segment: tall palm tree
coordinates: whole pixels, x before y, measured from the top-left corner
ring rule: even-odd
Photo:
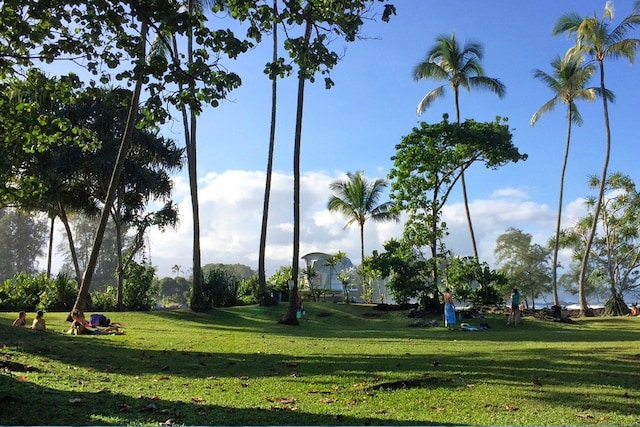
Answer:
[[[391,211],[392,203],[390,201],[379,204],[379,200],[384,190],[388,185],[387,181],[381,178],[369,181],[365,178],[363,170],[355,173],[347,173],[347,179],[333,181],[329,187],[333,194],[328,203],[328,209],[333,212],[339,212],[349,218],[345,228],[354,223],[358,224],[360,229],[361,253],[361,262],[364,262],[364,224],[368,219],[378,222],[394,220],[398,221],[399,217],[397,213]]]
[[[559,306],[557,287],[557,269],[564,186],[565,174],[569,153],[571,137],[572,123],[580,126],[583,122],[582,117],[575,103],[576,100],[594,101],[597,93],[597,89],[585,87],[595,71],[595,66],[591,64],[584,65],[582,56],[574,55],[563,58],[558,57],[551,62],[553,73],[549,74],[539,69],[534,70],[534,77],[544,83],[553,92],[554,96],[538,109],[530,119],[530,125],[534,126],[543,113],[552,111],[559,103],[567,104],[567,133],[564,156],[561,170],[559,196],[553,255],[552,278],[552,289],[554,305]]]
[[[277,85],[278,71],[275,67],[278,62],[278,33],[277,28],[278,24],[277,19],[277,0],[273,0],[273,12],[274,16],[272,42],[273,42],[272,49],[272,66],[274,67],[271,71],[270,78],[272,79],[271,116],[268,156],[263,207],[263,211],[259,249],[259,264],[258,268],[259,300],[260,304],[266,304],[268,293],[265,270],[266,242],[268,223],[268,215],[272,176],[275,141],[275,137],[277,110]]]
[[[457,125],[460,125],[459,91],[461,87],[469,91],[473,88],[490,90],[501,98],[505,95],[505,86],[500,80],[485,76],[484,71],[480,63],[483,57],[483,46],[476,42],[466,42],[461,48],[454,33],[450,36],[444,35],[437,37],[436,42],[427,53],[425,60],[416,66],[414,72],[414,80],[431,79],[448,82],[454,92]],[[475,258],[479,258],[468,202],[464,169],[461,174],[461,183],[466,214]],[[418,105],[417,110],[418,116],[430,106],[434,100],[444,95],[445,85],[441,85],[425,95]]]
[[[623,20],[619,25],[611,28],[609,22],[613,20],[614,14],[612,2],[607,2],[601,20],[596,16],[583,18],[575,13],[569,13],[560,17],[554,26],[553,34],[567,33],[576,37],[576,45],[568,51],[566,55],[582,54],[587,55],[594,62],[598,64],[600,73],[600,93],[606,94],[604,63],[606,59],[612,59],[624,57],[633,63],[640,40],[632,38],[625,38],[629,30],[634,28],[640,21],[640,14],[634,12]],[[606,146],[598,196],[594,210],[594,219],[599,217],[606,185],[611,146],[611,135],[608,108],[608,96],[602,96],[606,138]],[[584,289],[589,255],[596,232],[598,221],[593,221],[586,244],[582,260],[579,281],[580,315],[589,315],[590,311],[587,305]]]

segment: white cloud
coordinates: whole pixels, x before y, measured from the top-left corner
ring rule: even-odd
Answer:
[[[264,172],[234,170],[221,173],[209,173],[199,181],[199,202],[202,263],[241,263],[257,269],[265,178]],[[497,237],[511,226],[532,234],[535,243],[545,244],[555,228],[556,211],[545,204],[532,201],[526,191],[507,188],[496,190],[490,198],[471,200],[470,207],[480,257],[492,264],[494,259],[493,252]],[[303,175],[301,182],[301,232],[300,255],[316,251],[328,253],[344,251],[356,264],[360,262],[360,236],[357,224],[344,228],[348,219],[338,213],[330,213],[326,206],[330,195],[329,182],[345,177],[342,173],[310,172]],[[161,233],[157,228],[150,231],[148,236],[150,261],[158,268],[159,277],[171,275],[171,268],[177,264],[188,272],[192,263],[192,223],[190,194],[187,180],[182,175],[175,178],[174,200],[179,205],[180,221],[178,228]],[[292,264],[293,209],[292,193],[293,181],[292,175],[275,171],[272,181],[267,248],[267,275],[273,274],[280,266]],[[459,255],[472,255],[470,237],[463,203],[452,203],[443,210],[443,219],[448,225],[449,235],[446,239],[447,247]],[[365,227],[365,255],[375,250],[381,251],[385,240],[402,235],[403,221],[382,223],[366,222]],[[568,226],[585,213],[582,199],[566,203],[562,226]]]

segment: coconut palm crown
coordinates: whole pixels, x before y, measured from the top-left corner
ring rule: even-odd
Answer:
[[[399,215],[391,210],[393,205],[390,201],[379,204],[379,200],[388,184],[385,179],[380,178],[370,181],[365,178],[363,170],[355,173],[347,173],[346,180],[337,180],[330,183],[329,188],[333,193],[327,205],[329,211],[341,213],[349,218],[345,228],[354,223],[358,224],[360,228],[361,252],[361,263],[364,259],[364,224],[368,219],[378,222],[399,220]]]

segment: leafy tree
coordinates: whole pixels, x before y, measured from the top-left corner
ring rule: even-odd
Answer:
[[[637,226],[640,216],[640,196],[633,181],[628,176],[615,172],[609,176],[605,189],[605,196],[597,221],[598,234],[594,239],[590,248],[591,252],[590,277],[593,285],[601,285],[608,288],[609,299],[606,304],[606,312],[609,316],[626,314],[629,310],[624,301],[624,296],[637,291],[640,287],[640,231]],[[566,240],[575,253],[583,257],[582,253],[587,247],[588,237],[585,232],[591,229],[595,218],[596,198],[590,196],[585,202],[589,213],[579,220],[575,227],[567,232]],[[593,176],[590,183],[592,189],[600,188],[599,178]]]
[[[468,91],[472,88],[490,90],[502,98],[505,93],[505,87],[500,80],[485,76],[481,63],[483,56],[483,46],[476,42],[466,42],[461,48],[454,33],[450,37],[443,35],[437,37],[436,42],[426,54],[426,58],[415,67],[414,76],[415,80],[422,79],[447,80],[454,92],[454,96],[456,115],[456,124],[461,125],[459,102],[460,86]],[[474,255],[477,259],[478,254],[468,202],[464,170],[462,168],[460,177],[466,214],[469,227]],[[418,116],[430,106],[435,99],[444,95],[444,84],[432,90],[422,99],[417,108]]]
[[[515,161],[524,158],[513,145],[508,127],[498,121],[491,123],[480,123],[469,119],[460,125],[448,123],[446,114],[441,124],[429,125],[423,122],[401,141],[396,147],[396,154],[393,158],[395,164],[389,175],[391,182],[391,198],[397,210],[406,211],[409,217],[404,227],[404,238],[418,249],[429,247],[433,264],[432,280],[435,285],[439,283],[439,261],[438,247],[442,245],[442,240],[446,233],[446,224],[441,222],[441,213],[456,182],[465,168],[474,161],[483,161],[487,167],[495,168],[509,161]]]
[[[123,273],[127,265],[144,245],[144,234],[150,226],[157,226],[161,229],[177,224],[177,211],[170,198],[173,187],[169,172],[181,169],[184,150],[176,147],[174,141],[164,138],[158,134],[157,126],[147,121],[138,123],[132,134],[131,148],[123,166],[124,177],[119,184],[110,212],[115,231],[116,247],[114,251],[117,261],[116,273],[118,280],[118,309],[122,309],[122,297]],[[129,108],[130,91],[122,89],[89,88],[79,93],[68,114],[74,124],[92,130],[100,142],[100,146],[93,150],[85,150],[76,156],[81,160],[74,174],[74,181],[79,182],[92,200],[106,201],[110,180],[119,149]],[[147,211],[147,206],[150,201],[166,202],[162,208],[154,212]],[[136,235],[131,239],[129,247],[125,248],[125,233],[133,227]]]
[[[0,251],[0,282],[9,279],[18,273],[35,274],[38,270],[38,258],[44,255],[47,227],[41,218],[28,215],[14,209],[5,208],[0,210],[0,241],[3,242]]]
[[[530,126],[535,125],[541,115],[554,109],[559,102],[567,105],[567,121],[568,125],[564,156],[561,170],[558,206],[555,235],[553,250],[552,275],[552,289],[554,305],[558,307],[559,303],[557,288],[557,279],[559,240],[560,235],[565,173],[568,160],[571,137],[572,124],[582,125],[583,119],[574,101],[581,100],[594,101],[598,92],[598,88],[588,88],[586,85],[595,71],[595,66],[591,64],[583,64],[583,57],[574,55],[568,55],[563,58],[558,57],[551,62],[553,73],[549,74],[541,70],[534,70],[534,77],[540,80],[548,86],[555,95],[547,102],[530,118]]]
[[[501,265],[500,269],[506,276],[511,284],[518,284],[514,286],[520,289],[524,298],[531,297],[532,306],[535,310],[535,298],[550,290],[550,283],[549,250],[538,244],[533,244],[531,235],[515,228],[508,228],[506,232],[497,238],[495,251],[496,262]],[[506,288],[505,293],[510,292]]]
[[[435,302],[435,309],[439,308],[438,292],[436,284],[432,280],[432,266],[429,260],[424,259],[420,252],[415,249],[412,244],[404,240],[391,239],[383,244],[385,252],[381,253],[374,251],[372,256],[365,259],[365,267],[387,279],[387,284],[394,300],[399,304],[406,304],[411,298],[416,298],[420,301],[423,308],[431,308]]]
[[[338,212],[349,218],[345,228],[355,223],[359,225],[361,248],[361,260],[364,260],[364,225],[367,220],[371,220],[375,222],[391,221],[399,221],[399,213],[392,211],[392,202],[379,202],[383,192],[388,185],[387,181],[380,178],[370,181],[365,178],[363,170],[355,173],[347,173],[347,179],[333,181],[329,187],[333,193],[328,203],[328,209],[332,212]]]
[[[554,25],[553,34],[566,33],[570,35],[575,35],[576,43],[567,53],[568,55],[585,54],[598,64],[600,73],[600,94],[607,94],[605,83],[605,60],[625,57],[632,63],[635,58],[637,48],[640,43],[640,39],[626,38],[627,32],[640,23],[640,14],[634,13],[628,16],[618,25],[611,28],[608,21],[613,21],[614,15],[612,2],[607,2],[601,20],[596,15],[584,18],[575,13],[563,14]],[[599,217],[603,202],[611,149],[611,133],[609,121],[608,96],[602,96],[606,138],[605,154],[600,181],[599,194],[595,205],[594,218]],[[593,221],[586,243],[579,281],[581,315],[588,315],[592,312],[588,309],[584,290],[589,257],[591,252],[591,247],[597,232],[597,221]]]

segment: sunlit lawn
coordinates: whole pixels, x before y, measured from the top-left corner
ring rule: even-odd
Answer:
[[[365,306],[350,306],[327,303],[308,303],[307,316],[298,328],[276,324],[286,307],[238,307],[197,314],[186,311],[139,313],[106,313],[112,319],[127,325],[125,336],[71,336],[61,333],[67,328],[66,313],[48,313],[44,316],[51,331],[46,334],[10,326],[16,313],[0,313],[0,424],[27,425],[157,425],[168,421],[181,425],[412,425],[423,424],[494,425],[639,425],[640,421],[640,318],[592,318],[566,324],[528,318],[519,327],[506,326],[504,316],[489,317],[490,332],[448,331],[443,327],[411,327],[407,312],[381,312]]]

